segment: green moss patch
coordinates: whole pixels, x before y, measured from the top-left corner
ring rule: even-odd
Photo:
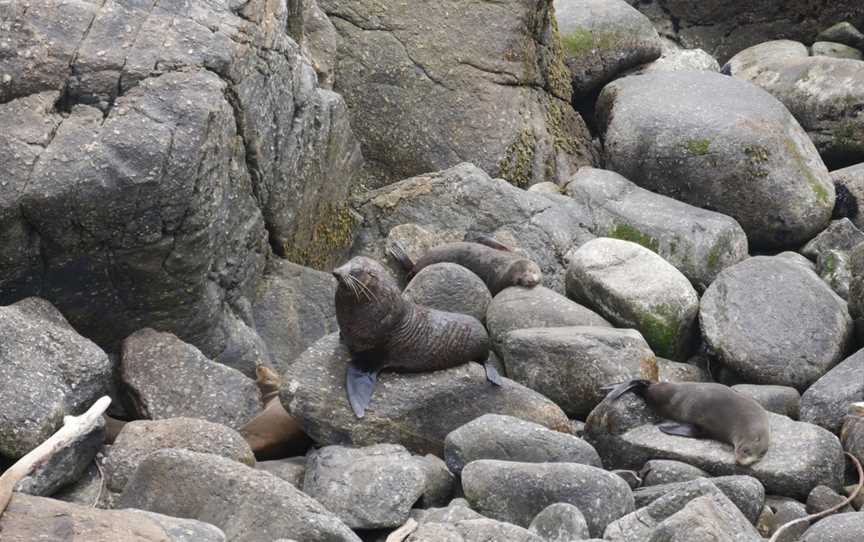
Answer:
[[[793,140],[787,137],[784,142],[787,149],[794,159],[798,168],[813,191],[818,201],[827,205],[830,201],[828,190],[819,181],[813,173]]]
[[[531,184],[532,178],[532,173],[536,139],[532,131],[528,128],[524,128],[520,132],[515,141],[506,149],[504,157],[499,164],[500,176],[508,181],[512,184],[521,188],[526,188]]]
[[[333,254],[348,247],[352,243],[357,220],[351,211],[347,203],[338,204],[324,203],[320,208],[318,220],[313,227],[311,237],[305,242],[296,240],[292,246],[283,245],[282,250],[283,256],[294,263],[321,270],[330,265],[330,260]]]
[[[701,156],[709,154],[709,149],[711,142],[709,139],[693,139],[687,140],[684,144],[684,146],[689,153],[695,155]]]
[[[639,330],[657,356],[672,359],[676,358],[679,333],[677,325],[678,321],[677,315],[671,306],[663,304],[653,307],[639,319]]]
[[[612,238],[634,242],[656,253],[659,253],[659,240],[656,239],[640,231],[634,227],[628,224],[616,224],[614,228],[609,232],[608,236]]]

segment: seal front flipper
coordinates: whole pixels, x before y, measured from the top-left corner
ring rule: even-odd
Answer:
[[[412,276],[415,264],[408,255],[403,245],[397,241],[393,241],[387,245],[386,250],[387,254],[397,261],[402,268],[410,275]]]
[[[607,391],[609,392],[606,397],[610,402],[616,400],[625,393],[632,390],[640,396],[652,383],[651,381],[640,379],[635,379],[615,385],[605,386],[600,389],[603,391]]]
[[[503,386],[503,382],[496,368],[489,362],[485,362],[484,365],[487,380],[494,385],[499,387]]]
[[[349,363],[347,367],[346,376],[346,389],[349,402],[357,418],[364,418],[365,411],[369,404],[377,381],[378,371],[367,371],[357,368],[353,363]]]
[[[657,424],[658,429],[662,432],[667,434],[692,438],[703,438],[705,435],[703,431],[696,425],[671,421],[666,421],[661,423]]]

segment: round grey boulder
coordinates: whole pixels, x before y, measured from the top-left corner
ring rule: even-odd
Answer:
[[[415,303],[439,310],[470,315],[485,323],[488,306],[492,300],[492,296],[482,279],[466,268],[452,263],[439,263],[424,268],[415,276],[404,290],[403,295]]]
[[[864,60],[864,54],[858,49],[839,43],[823,41],[813,43],[811,50],[813,56],[824,56],[836,58],[849,59],[861,61]]]
[[[801,420],[821,426],[833,432],[838,433],[842,425],[849,403],[864,401],[864,350],[860,350],[834,367],[807,389],[801,397],[800,412]]]
[[[590,536],[587,522],[583,514],[576,506],[566,503],[556,503],[545,508],[533,519],[529,527],[530,531],[540,536],[547,542],[571,542],[585,539]]]
[[[821,520],[815,525],[808,529],[800,540],[803,542],[858,542],[864,538],[864,513],[858,512],[850,512],[831,516]]]

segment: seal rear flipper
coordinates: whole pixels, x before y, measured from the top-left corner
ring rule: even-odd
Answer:
[[[610,401],[615,401],[622,395],[627,392],[632,390],[636,393],[641,395],[647,387],[651,385],[652,381],[641,379],[635,379],[615,385],[601,387],[601,390],[609,392],[606,398]]]
[[[503,386],[503,382],[499,373],[495,367],[489,362],[484,362],[484,367],[487,380],[494,385],[499,387]]]
[[[464,237],[464,241],[478,243],[497,250],[509,252],[512,252],[512,249],[491,236],[483,233],[473,232],[467,232]]]
[[[397,261],[402,268],[409,274],[409,278],[413,274],[415,263],[411,260],[402,244],[397,241],[393,241],[388,244],[386,250],[387,254]]]
[[[378,371],[368,371],[357,368],[353,363],[349,363],[347,367],[346,376],[346,389],[349,402],[357,418],[364,418],[365,411],[369,404],[377,381]]]
[[[692,424],[669,421],[665,421],[656,425],[660,431],[667,434],[692,438],[705,438],[705,433],[697,426]]]

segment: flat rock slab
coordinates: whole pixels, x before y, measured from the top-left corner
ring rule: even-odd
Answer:
[[[844,357],[852,331],[852,322],[845,303],[813,272],[784,258],[756,256],[724,270],[702,297],[699,314],[702,331],[706,342],[722,362],[752,383],[790,386],[802,391],[821,377]]]
[[[701,72],[663,72],[622,78],[607,85],[601,93],[596,106],[601,128],[605,133],[604,145],[608,167],[643,188],[733,217],[747,234],[751,248],[779,248],[800,246],[824,228],[830,219],[835,199],[834,188],[824,164],[809,137],[792,115],[775,97],[753,85],[717,73]]]
[[[359,538],[342,522],[317,502],[284,480],[223,457],[183,450],[170,449],[153,452],[141,464],[116,505],[120,508],[135,508],[208,522],[223,529],[227,541],[252,542],[290,537],[310,542],[360,542]]]
[[[480,364],[470,363],[436,372],[405,374],[382,372],[364,418],[358,420],[349,406],[345,389],[345,373],[350,354],[339,341],[337,333],[323,338],[308,349],[286,373],[281,399],[286,410],[301,421],[307,434],[319,445],[339,444],[363,446],[385,442],[401,444],[414,453],[443,456],[444,440],[448,433],[483,414],[492,413],[516,416],[557,430],[568,431],[569,421],[558,406],[538,393],[505,378],[503,387],[494,386],[486,380],[484,368]]]
[[[835,433],[839,432],[850,403],[864,401],[864,350],[860,350],[833,368],[807,389],[801,397],[800,416],[801,420],[821,426]]]
[[[478,460],[467,465],[462,472],[463,490],[473,509],[489,517],[523,526],[529,526],[534,517],[549,505],[562,502],[574,505],[585,515],[591,536],[600,536],[608,524],[633,510],[633,498],[630,488],[622,478],[596,467],[572,463],[527,463],[492,460]]]
[[[163,419],[179,417],[192,417],[226,425],[235,429],[241,428],[263,409],[256,383],[237,370],[214,362],[206,357],[195,347],[182,341],[172,334],[143,328],[123,341],[120,369],[120,378],[128,393],[128,401],[136,417],[150,419]]]

